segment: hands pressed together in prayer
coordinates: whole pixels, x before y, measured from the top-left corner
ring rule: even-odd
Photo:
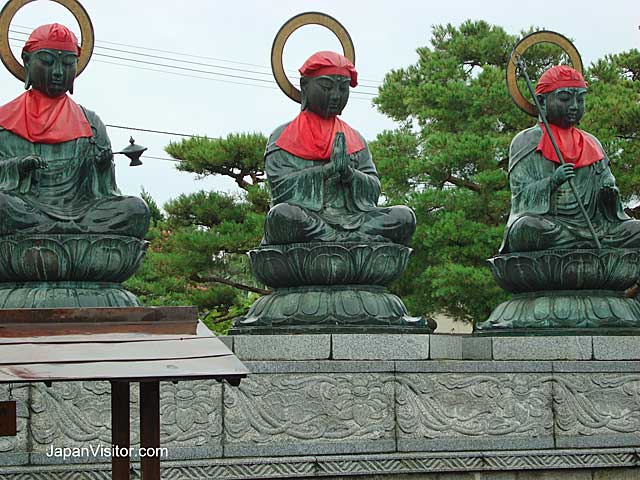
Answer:
[[[347,183],[351,181],[353,177],[353,169],[350,164],[350,159],[346,149],[346,141],[343,132],[339,132],[335,135],[330,162],[324,166],[325,172],[325,177],[329,177],[337,175],[343,183]]]

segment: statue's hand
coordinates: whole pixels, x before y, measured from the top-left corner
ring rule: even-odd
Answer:
[[[103,167],[110,163],[113,158],[113,154],[111,150],[112,149],[108,149],[100,152],[100,153],[96,158],[96,163],[97,163],[99,167]]]
[[[338,131],[335,136],[330,161],[333,165],[334,173],[341,175],[345,174],[349,168],[349,157],[346,150],[346,142],[344,133]]]
[[[551,178],[552,182],[556,188],[575,177],[575,171],[573,163],[567,163],[561,165],[557,167],[553,174]]]
[[[30,155],[21,159],[19,165],[19,169],[21,174],[26,174],[38,169],[44,169],[48,168],[48,162],[40,157],[36,155]]]

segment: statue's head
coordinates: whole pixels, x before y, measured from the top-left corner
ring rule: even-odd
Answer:
[[[300,81],[301,93],[301,109],[310,111],[324,118],[329,118],[341,114],[348,101],[349,93],[349,87],[357,86],[357,72],[353,64],[344,56],[334,52],[322,51],[316,53],[309,58],[299,70],[302,76]]]
[[[68,92],[73,93],[73,85],[77,72],[77,62],[80,50],[77,38],[66,26],[55,23],[40,26],[32,32],[22,51],[22,57],[25,69],[25,88],[32,87],[50,97],[58,97]]]
[[[574,69],[565,65],[558,65],[547,70],[540,78],[536,87],[536,95],[549,123],[565,128],[578,124],[585,111],[585,99],[587,91],[587,85],[581,73]]]

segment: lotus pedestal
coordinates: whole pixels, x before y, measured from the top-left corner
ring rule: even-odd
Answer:
[[[550,329],[612,329],[618,331],[640,327],[640,302],[627,291],[637,283],[640,272],[640,252],[636,250],[620,249],[585,250],[552,250],[516,253],[497,256],[489,260],[495,278],[501,287],[514,294],[512,298],[498,306],[487,321],[477,326],[478,331],[522,330],[534,332],[542,328],[547,335]]]
[[[120,285],[136,271],[144,255],[148,242],[133,237],[110,235],[72,234],[18,235],[0,237],[0,308],[6,309],[19,308],[130,307],[142,306],[138,299]]]
[[[389,292],[386,286],[401,275],[407,264],[411,249],[405,246],[391,243],[309,243],[266,246],[249,251],[253,272],[259,280],[273,289],[272,293],[257,300],[246,316],[235,321],[231,334],[312,333],[335,332],[387,332],[391,333],[414,332],[429,333],[435,325],[430,326],[423,318],[410,316],[400,298]]]

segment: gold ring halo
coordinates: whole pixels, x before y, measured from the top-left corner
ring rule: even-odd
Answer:
[[[0,58],[7,69],[17,78],[23,82],[25,79],[25,71],[23,67],[16,58],[11,49],[9,43],[9,28],[12,20],[19,9],[35,0],[9,0],[5,5],[0,13]],[[81,48],[81,52],[78,58],[77,76],[81,74],[88,64],[93,52],[94,44],[94,34],[93,27],[89,15],[81,4],[76,0],[53,0],[68,9],[73,15],[80,26],[82,43]]]
[[[506,81],[508,90],[516,106],[526,113],[537,118],[538,113],[534,103],[527,100],[520,91],[517,84],[517,78],[516,65],[514,57],[523,55],[526,50],[532,46],[541,43],[549,43],[557,45],[568,55],[574,69],[583,74],[583,66],[581,57],[578,51],[571,41],[559,33],[551,31],[539,31],[528,35],[521,39],[512,51],[507,65],[506,76]]]
[[[326,14],[318,12],[306,12],[297,15],[288,20],[279,30],[274,40],[271,51],[271,65],[273,74],[276,81],[281,90],[290,98],[298,103],[301,102],[301,91],[293,85],[288,78],[284,70],[283,61],[283,52],[286,41],[294,31],[303,26],[312,24],[324,26],[333,32],[336,36],[341,44],[343,51],[343,55],[347,58],[355,65],[355,49],[351,38],[346,28],[334,18]]]

